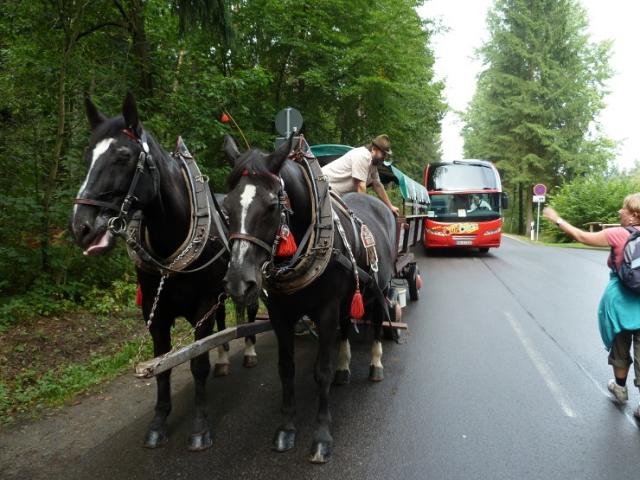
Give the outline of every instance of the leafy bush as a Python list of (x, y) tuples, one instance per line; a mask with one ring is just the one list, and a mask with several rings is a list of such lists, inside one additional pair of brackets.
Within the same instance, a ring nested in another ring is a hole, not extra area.
[[(557, 210), (560, 215), (570, 223), (580, 228), (584, 228), (588, 222), (619, 223), (619, 218), (618, 210), (621, 208), (624, 197), (631, 193), (640, 192), (640, 180), (637, 176), (626, 174), (616, 174), (610, 176), (596, 175), (578, 178), (571, 182), (564, 185), (560, 190), (551, 200), (550, 205)], [(545, 236), (558, 241), (569, 241), (568, 237), (547, 222), (540, 225)]]
[(47, 317), (61, 314), (68, 311), (83, 307), (93, 313), (104, 314), (123, 311), (134, 307), (136, 288), (136, 282), (126, 273), (122, 278), (115, 280), (106, 288), (98, 286), (87, 287), (83, 282), (71, 282), (61, 285), (57, 285), (45, 280), (39, 281), (26, 293), (0, 299), (0, 332), (14, 325), (35, 315), (39, 315)]

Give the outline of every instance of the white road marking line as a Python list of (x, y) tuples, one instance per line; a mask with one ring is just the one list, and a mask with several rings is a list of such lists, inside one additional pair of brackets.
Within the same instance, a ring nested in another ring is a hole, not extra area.
[[(607, 388), (603, 387), (590, 373), (583, 365), (576, 361), (575, 362), (584, 374), (590, 379), (597, 389), (601, 393), (609, 400), (613, 401), (612, 395), (610, 393)], [(626, 418), (630, 424), (636, 428), (638, 428), (638, 423), (635, 418), (633, 413), (629, 413), (625, 407), (623, 412)]]
[(526, 245), (529, 246), (533, 245), (532, 244), (517, 237), (508, 234), (504, 234), (502, 235), (510, 239)]
[(505, 312), (505, 316), (524, 348), (536, 368), (542, 377), (554, 398), (564, 412), (566, 416), (573, 418), (577, 416), (561, 389), (555, 375), (542, 356), (532, 345), (532, 344), (521, 328), (519, 324), (510, 312)]

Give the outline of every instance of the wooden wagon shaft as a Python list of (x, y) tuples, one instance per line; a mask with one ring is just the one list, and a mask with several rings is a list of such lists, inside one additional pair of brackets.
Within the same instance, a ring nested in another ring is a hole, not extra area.
[[(382, 325), (384, 329), (393, 328), (403, 330), (408, 330), (408, 324), (404, 322), (394, 322), (384, 321)], [(356, 320), (354, 318), (353, 323), (360, 325), (374, 325), (370, 320), (362, 320), (364, 319)]]
[(135, 376), (141, 378), (150, 378), (172, 368), (225, 343), (235, 339), (258, 334), (272, 329), (271, 325), (269, 320), (257, 320), (253, 323), (247, 323), (234, 327), (230, 327), (194, 342), (180, 349), (138, 364), (135, 367)]

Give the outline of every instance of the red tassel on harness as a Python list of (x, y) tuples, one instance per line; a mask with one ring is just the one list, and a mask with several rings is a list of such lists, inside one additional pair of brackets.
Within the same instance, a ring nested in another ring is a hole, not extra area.
[(365, 312), (364, 307), (362, 296), (359, 290), (360, 289), (356, 289), (352, 299), (350, 311), (350, 316), (354, 319), (358, 320), (362, 318)]
[(137, 287), (136, 298), (136, 305), (139, 307), (143, 306), (142, 305), (142, 291), (140, 286), (138, 283)]
[(297, 249), (297, 246), (293, 235), (287, 227), (283, 226), (279, 234), (280, 240), (277, 247), (276, 252), (276, 256), (281, 257), (290, 257), (294, 255)]

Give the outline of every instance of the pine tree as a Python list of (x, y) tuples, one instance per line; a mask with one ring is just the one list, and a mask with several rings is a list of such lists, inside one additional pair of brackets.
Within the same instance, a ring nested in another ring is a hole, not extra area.
[(531, 184), (542, 182), (552, 187), (582, 175), (603, 171), (613, 156), (612, 142), (601, 136), (595, 118), (604, 105), (603, 101), (606, 91), (604, 83), (612, 74), (608, 64), (610, 43), (592, 43), (586, 31), (588, 25), (586, 12), (577, 0), (496, 0), (487, 20), (490, 39), (478, 52), (486, 67), (479, 76), (476, 93), (466, 113), (463, 135), (465, 140), (465, 155), (474, 158), (486, 158), (495, 162), (503, 175), (505, 185), (519, 197), (513, 203), (519, 210), (518, 232), (524, 233), (524, 216), (529, 216), (531, 211)]

